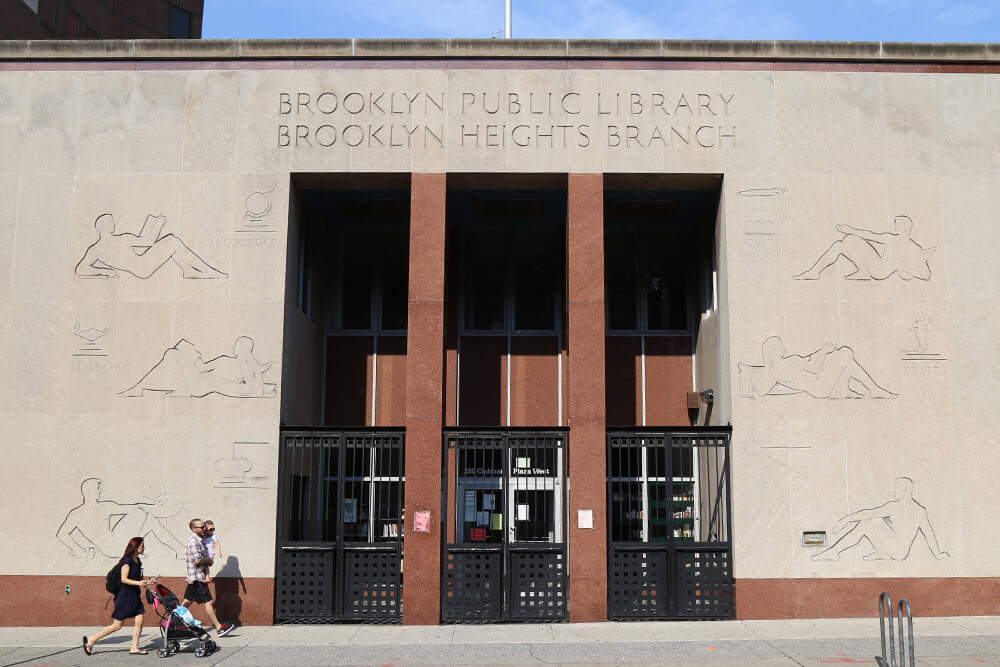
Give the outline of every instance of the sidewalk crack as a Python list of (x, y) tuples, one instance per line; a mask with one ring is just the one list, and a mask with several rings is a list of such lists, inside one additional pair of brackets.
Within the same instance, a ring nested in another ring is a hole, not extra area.
[(755, 631), (751, 628), (743, 624), (743, 627), (759, 640), (793, 662), (796, 665), (800, 667), (806, 667), (804, 663), (800, 662), (779, 647), (771, 643), (771, 641), (762, 637)]

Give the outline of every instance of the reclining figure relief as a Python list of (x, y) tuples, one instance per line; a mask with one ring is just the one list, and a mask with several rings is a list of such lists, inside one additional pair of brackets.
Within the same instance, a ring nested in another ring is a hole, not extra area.
[(782, 340), (774, 335), (764, 340), (762, 346), (763, 365), (754, 365), (738, 362), (740, 396), (747, 398), (804, 393), (815, 398), (896, 398), (896, 394), (879, 385), (857, 360), (854, 351), (849, 347), (828, 342), (814, 352), (805, 356), (787, 354)]
[(276, 384), (264, 382), (264, 374), (271, 367), (272, 362), (259, 363), (253, 354), (253, 339), (242, 335), (234, 343), (232, 355), (223, 355), (204, 361), (201, 354), (192, 343), (184, 339), (165, 351), (161, 360), (134, 385), (118, 395), (132, 397), (141, 397), (146, 392), (158, 392), (174, 397), (203, 397), (213, 393), (239, 398), (271, 397), (276, 394)]
[(113, 278), (124, 272), (141, 279), (147, 279), (171, 261), (180, 268), (184, 279), (220, 279), (228, 276), (211, 266), (195, 253), (178, 237), (171, 233), (160, 235), (167, 221), (165, 216), (148, 215), (138, 235), (125, 232), (117, 232), (117, 225), (112, 214), (106, 213), (97, 217), (95, 223), (98, 239), (87, 250), (75, 269), (78, 278)]
[(844, 234), (843, 238), (834, 242), (808, 270), (794, 276), (797, 280), (818, 280), (824, 271), (834, 265), (842, 257), (856, 267), (854, 271), (846, 275), (845, 279), (858, 280), (884, 280), (895, 274), (904, 280), (916, 279), (926, 281), (932, 277), (928, 259), (935, 251), (936, 247), (925, 248), (915, 242), (911, 237), (913, 222), (910, 217), (901, 215), (894, 217), (894, 232), (876, 232), (843, 224), (836, 225), (837, 231)]

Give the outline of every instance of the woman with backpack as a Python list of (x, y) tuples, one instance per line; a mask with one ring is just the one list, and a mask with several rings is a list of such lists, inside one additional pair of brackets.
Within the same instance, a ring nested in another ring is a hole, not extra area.
[[(138, 646), (142, 628), (144, 609), (141, 598), (141, 589), (152, 584), (154, 580), (143, 580), (139, 555), (144, 554), (144, 541), (142, 537), (133, 537), (129, 542), (122, 557), (117, 564), (108, 574), (107, 587), (110, 593), (115, 587), (115, 579), (119, 582), (114, 593), (115, 606), (112, 615), (112, 623), (91, 638), (83, 636), (83, 649), (88, 656), (92, 654), (94, 644), (100, 639), (121, 629), (125, 619), (134, 617), (134, 627), (130, 654), (148, 654)], [(115, 575), (116, 569), (121, 574), (117, 578)]]

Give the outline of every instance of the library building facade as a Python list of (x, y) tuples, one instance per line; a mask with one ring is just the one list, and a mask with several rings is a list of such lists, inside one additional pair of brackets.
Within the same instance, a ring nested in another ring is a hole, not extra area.
[(504, 40), (135, 41), (0, 43), (0, 495), (0, 594), (10, 626), (103, 623), (104, 577), (134, 535), (146, 539), (145, 571), (182, 592), (190, 519), (213, 519), (222, 550), (210, 572), (221, 618), (248, 624), (303, 622), (451, 623), (806, 618), (876, 615), (881, 591), (908, 598), (919, 615), (1000, 614), (999, 444), (992, 422), (1000, 392), (1000, 52), (995, 45), (855, 43)]

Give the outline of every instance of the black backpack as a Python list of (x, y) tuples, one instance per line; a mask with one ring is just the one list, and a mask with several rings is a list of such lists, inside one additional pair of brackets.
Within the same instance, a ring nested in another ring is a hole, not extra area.
[(106, 591), (115, 596), (121, 587), (121, 571), (123, 563), (119, 562), (106, 574)]

